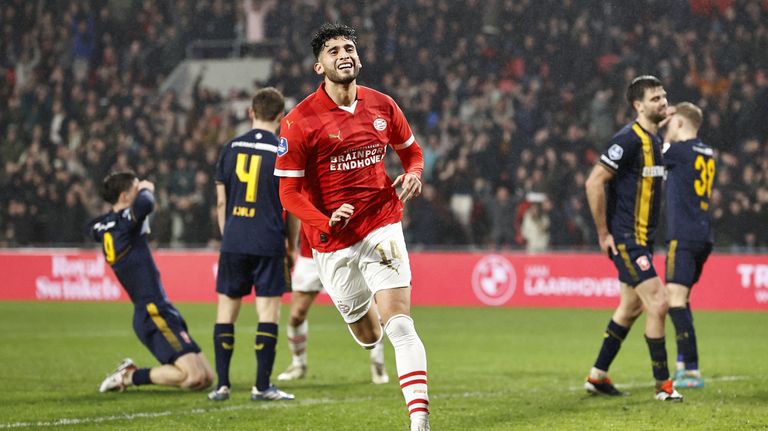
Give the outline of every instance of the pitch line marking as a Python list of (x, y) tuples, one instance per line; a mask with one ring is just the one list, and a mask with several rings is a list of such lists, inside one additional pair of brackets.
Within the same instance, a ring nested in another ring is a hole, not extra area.
[[(342, 399), (322, 398), (299, 400), (287, 402), (241, 404), (214, 408), (196, 408), (186, 411), (170, 411), (146, 412), (86, 418), (65, 418), (49, 421), (0, 423), (0, 429), (6, 429), (36, 427), (36, 428), (94, 424), (123, 420), (130, 421), (137, 419), (165, 417), (179, 414), (190, 415), (256, 409), (287, 408), (294, 406), (327, 405), (348, 402), (356, 402), (373, 401), (373, 396), (366, 397), (346, 398)], [(444, 399), (491, 396), (502, 394), (498, 392), (464, 392), (452, 394), (434, 394), (430, 398)], [(747, 380), (748, 376), (725, 376), (719, 377), (707, 378), (707, 381), (730, 381)], [(621, 388), (632, 388), (649, 387), (649, 383), (632, 382), (627, 384), (615, 385)], [(580, 386), (576, 387), (572, 386), (568, 390), (573, 392), (584, 389)]]

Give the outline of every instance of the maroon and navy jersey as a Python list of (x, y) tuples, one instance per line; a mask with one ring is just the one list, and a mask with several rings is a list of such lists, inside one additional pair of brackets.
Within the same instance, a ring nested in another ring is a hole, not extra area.
[(143, 189), (138, 194), (132, 206), (118, 212), (111, 211), (99, 217), (92, 222), (90, 228), (92, 237), (102, 245), (102, 249), (105, 259), (111, 266), (116, 276), (128, 294), (134, 304), (139, 305), (150, 303), (163, 303), (168, 301), (161, 283), (159, 271), (155, 263), (146, 237), (149, 232), (149, 226), (148, 215), (153, 211), (155, 203), (154, 197), (149, 190)]
[(385, 170), (384, 161), (388, 145), (397, 150), (405, 149), (416, 142), (401, 109), (390, 97), (367, 87), (357, 86), (356, 99), (350, 107), (340, 107), (328, 96), (323, 85), (293, 109), (282, 121), (275, 175), (283, 177), (304, 177), (303, 192), (311, 203), (328, 217), (344, 203), (354, 205), (354, 213), (346, 227), (331, 235), (326, 235), (308, 225), (303, 226), (312, 248), (322, 252), (338, 250), (355, 244), (375, 229), (401, 220), (403, 207)]
[(625, 243), (629, 242), (644, 246), (653, 242), (659, 219), (661, 198), (661, 186), (665, 170), (662, 159), (662, 143), (660, 138), (642, 128), (639, 123), (635, 122), (627, 125), (611, 138), (607, 150), (600, 155), (600, 163), (616, 175), (607, 186), (607, 227), (617, 243)]
[(664, 164), (667, 169), (665, 206), (667, 227), (667, 240), (679, 240), (713, 242), (713, 235), (711, 227), (711, 219), (709, 210), (711, 193), (716, 171), (713, 149), (696, 138), (671, 144), (664, 153)]
[(285, 226), (282, 207), (279, 197), (279, 179), (273, 175), (277, 148), (277, 139), (274, 134), (265, 130), (255, 129), (233, 139), (222, 147), (216, 169), (215, 181), (224, 185), (226, 194), (226, 212), (221, 251), (225, 252), (267, 256), (283, 256), (285, 252)]

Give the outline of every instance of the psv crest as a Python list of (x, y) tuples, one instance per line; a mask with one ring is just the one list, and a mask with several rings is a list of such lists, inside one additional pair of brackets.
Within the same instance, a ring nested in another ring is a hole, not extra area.
[(383, 118), (379, 117), (374, 120), (373, 123), (374, 128), (378, 131), (383, 131), (386, 129), (387, 125), (387, 121)]

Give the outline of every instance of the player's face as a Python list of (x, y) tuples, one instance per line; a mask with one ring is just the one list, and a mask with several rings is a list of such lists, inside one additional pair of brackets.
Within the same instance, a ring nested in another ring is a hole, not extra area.
[(665, 140), (668, 142), (677, 142), (677, 134), (680, 129), (681, 124), (680, 117), (677, 115), (673, 114), (668, 122), (666, 127)]
[(341, 84), (348, 84), (354, 81), (358, 76), (361, 66), (360, 60), (355, 45), (351, 40), (341, 37), (337, 37), (327, 41), (324, 46), (315, 65), (315, 71), (319, 74), (324, 75), (329, 80), (334, 83)]
[(667, 117), (667, 108), (668, 104), (666, 92), (663, 87), (653, 87), (645, 90), (643, 99), (638, 110), (639, 114), (644, 116), (649, 120), (657, 124)]

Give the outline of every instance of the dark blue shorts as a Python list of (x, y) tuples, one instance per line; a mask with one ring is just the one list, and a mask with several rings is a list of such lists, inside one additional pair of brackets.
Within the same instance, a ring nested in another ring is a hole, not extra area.
[(668, 249), (666, 261), (666, 283), (676, 283), (690, 288), (699, 280), (704, 264), (708, 258), (712, 250), (712, 243), (699, 241), (672, 240), (668, 242)]
[(262, 297), (271, 297), (280, 296), (289, 290), (290, 282), (290, 277), (284, 256), (260, 256), (237, 253), (221, 252), (219, 259), (216, 287), (217, 292), (234, 298), (238, 298), (249, 295), (255, 285), (256, 295)]
[(653, 256), (652, 245), (645, 246), (632, 243), (615, 243), (619, 254), (610, 256), (619, 273), (619, 280), (629, 286), (634, 287), (647, 280), (657, 276), (652, 259)]
[(162, 364), (172, 364), (180, 357), (188, 353), (198, 353), (202, 351), (188, 333), (186, 323), (177, 309), (171, 304), (167, 302), (156, 302), (158, 303), (139, 304), (135, 305), (133, 324), (134, 330), (140, 340)]

